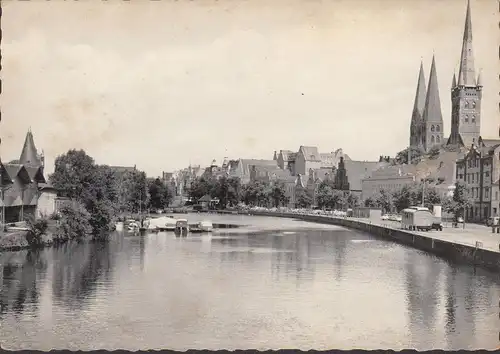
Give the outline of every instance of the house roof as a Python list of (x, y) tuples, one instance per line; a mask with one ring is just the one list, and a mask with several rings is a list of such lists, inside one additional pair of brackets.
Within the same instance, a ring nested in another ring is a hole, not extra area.
[(42, 167), (37, 167), (25, 166), (26, 169), (32, 181), (34, 181), (38, 183), (45, 183), (46, 181), (42, 171)]
[(317, 147), (307, 146), (300, 146), (299, 151), (304, 157), (306, 161), (314, 161), (319, 162), (321, 161), (321, 157)]
[(297, 153), (290, 150), (280, 150), (280, 154), (282, 157), (283, 161), (288, 162), (294, 161)]
[(35, 146), (32, 132), (30, 129), (27, 133), (21, 154), (19, 160), (20, 164), (28, 165), (41, 166), (42, 162), (39, 157), (37, 150)]
[(241, 172), (245, 175), (249, 175), (250, 173), (250, 166), (271, 166), (278, 167), (277, 163), (278, 162), (274, 160), (248, 159), (239, 159), (239, 164), (241, 168)]
[(201, 202), (210, 202), (212, 199), (213, 198), (209, 195), (207, 194), (205, 195), (198, 200)]
[(369, 177), (372, 173), (374, 171), (388, 164), (386, 162), (362, 161), (345, 160), (344, 164), (346, 171), (350, 190), (362, 190), (362, 180)]
[(16, 176), (20, 178), (21, 181), (25, 184), (30, 184), (32, 180), (27, 170), (23, 165), (19, 164), (7, 164), (5, 165), (4, 165), (7, 172), (11, 179), (13, 180), (17, 177)]

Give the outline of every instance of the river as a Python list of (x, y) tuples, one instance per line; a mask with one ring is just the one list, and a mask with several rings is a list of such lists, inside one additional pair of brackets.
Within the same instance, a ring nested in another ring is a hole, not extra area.
[(500, 282), (498, 275), (468, 266), (458, 266), (417, 250), (374, 238), (370, 235), (334, 226), (277, 218), (230, 215), (189, 215), (188, 219), (208, 218), (215, 222), (241, 224), (241, 228), (208, 235), (191, 235), (186, 238), (176, 238), (171, 232), (136, 236), (115, 232), (108, 244), (71, 244), (39, 251), (4, 252), (0, 256), (0, 340), (4, 349), (68, 349), (72, 350), (113, 349), (259, 349), (297, 348), (302, 349), (435, 349), (492, 349), (498, 347)]

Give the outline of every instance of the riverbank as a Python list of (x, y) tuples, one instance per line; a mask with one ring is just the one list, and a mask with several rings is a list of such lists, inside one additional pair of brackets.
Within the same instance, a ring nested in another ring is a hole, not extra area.
[(291, 213), (267, 211), (246, 210), (239, 213), (248, 215), (293, 218), (310, 222), (336, 225), (369, 233), (375, 236), (424, 251), (454, 262), (460, 262), (482, 267), (496, 271), (500, 271), (500, 235), (487, 232), (488, 228), (465, 231), (461, 229), (449, 228), (442, 231), (425, 232), (402, 230), (394, 223), (380, 222), (368, 219), (335, 217), (300, 213)]
[[(29, 248), (30, 247), (27, 239), (28, 231), (22, 230), (18, 231), (10, 231), (0, 234), (0, 252), (4, 251), (16, 251)], [(53, 241), (53, 232), (49, 231), (47, 233), (42, 235), (43, 246), (48, 246), (52, 245)]]

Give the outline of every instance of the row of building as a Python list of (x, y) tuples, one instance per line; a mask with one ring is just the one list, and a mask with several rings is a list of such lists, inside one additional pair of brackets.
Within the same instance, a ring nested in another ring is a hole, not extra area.
[[(382, 157), (377, 161), (354, 161), (340, 149), (330, 153), (320, 153), (315, 146), (300, 146), (298, 151), (286, 150), (275, 151), (272, 160), (243, 159), (231, 160), (226, 158), (219, 166), (214, 159), (209, 167), (192, 166), (175, 173), (164, 173), (163, 179), (172, 185), (178, 196), (185, 195), (192, 181), (202, 176), (219, 177), (223, 176), (240, 178), (242, 185), (254, 181), (279, 181), (284, 182), (291, 206), (295, 205), (297, 190), (306, 189), (315, 200), (317, 188), (322, 181), (330, 179), (338, 190), (347, 190), (357, 195), (363, 200), (372, 197), (381, 190), (394, 191), (406, 185), (424, 181), (435, 188), (443, 196), (452, 195), (457, 179), (465, 183), (471, 206), (465, 212), (468, 220), (478, 221), (500, 214), (499, 193), (500, 139), (484, 139), (480, 136), (482, 87), (481, 75), (476, 76), (472, 46), (472, 32), (470, 2), (467, 6), (458, 79), (453, 75), (451, 91), (452, 112), (451, 117), (451, 135), (447, 138), (443, 137), (444, 127), (437, 78), (436, 62), (433, 56), (428, 86), (425, 81), (423, 66), (421, 63), (410, 126), (410, 143), (408, 164), (396, 165), (387, 157)], [(412, 149), (428, 152), (435, 147), (440, 148), (439, 156), (425, 157), (412, 161)], [(457, 149), (443, 149), (447, 145), (453, 145)]]

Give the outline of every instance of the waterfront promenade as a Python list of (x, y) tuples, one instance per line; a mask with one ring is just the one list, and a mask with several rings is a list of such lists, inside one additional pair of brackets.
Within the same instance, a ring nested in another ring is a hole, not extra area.
[(418, 231), (403, 230), (398, 223), (394, 222), (364, 218), (357, 218), (319, 214), (314, 212), (286, 212), (259, 210), (254, 209), (243, 212), (251, 215), (274, 216), (299, 219), (311, 222), (331, 224), (366, 232), (376, 236), (439, 256), (452, 261), (464, 262), (469, 264), (483, 267), (500, 272), (499, 234), (491, 234), (491, 228), (478, 225), (466, 225), (465, 229), (446, 227), (441, 231), (418, 232)]
[(300, 218), (304, 216), (315, 216), (320, 222), (322, 218), (326, 222), (330, 223), (329, 219), (346, 219), (361, 223), (375, 225), (396, 230), (400, 230), (408, 233), (444, 241), (487, 250), (500, 253), (500, 234), (496, 233), (492, 233), (492, 229), (483, 225), (473, 224), (466, 224), (464, 229), (463, 224), (456, 228), (451, 227), (451, 223), (445, 223), (442, 231), (418, 231), (402, 230), (400, 222), (394, 221), (382, 220), (379, 218), (360, 218), (350, 217), (346, 218), (337, 216), (325, 215), (317, 214), (313, 212), (309, 213), (300, 213), (254, 210), (242, 212), (257, 215), (264, 215), (294, 218), (295, 217)]

